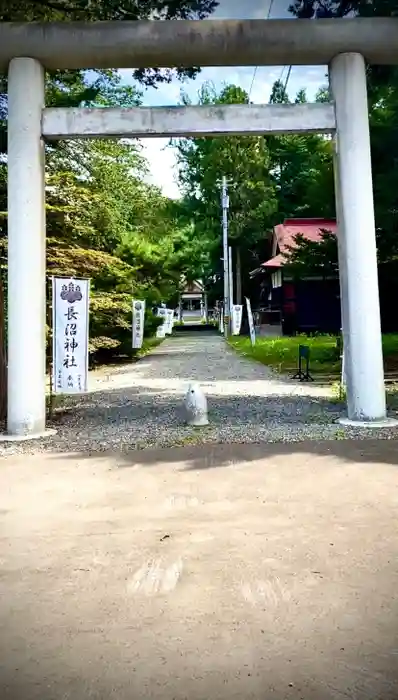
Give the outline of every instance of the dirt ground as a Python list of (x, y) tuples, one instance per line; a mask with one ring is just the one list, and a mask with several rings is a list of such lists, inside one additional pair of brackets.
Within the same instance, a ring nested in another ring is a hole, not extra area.
[(0, 696), (2, 700), (141, 700), (209, 700), (328, 699), (391, 700), (398, 698), (398, 443), (378, 440), (354, 443), (346, 441), (236, 446), (224, 445), (86, 456), (45, 454), (0, 459), (0, 627)]

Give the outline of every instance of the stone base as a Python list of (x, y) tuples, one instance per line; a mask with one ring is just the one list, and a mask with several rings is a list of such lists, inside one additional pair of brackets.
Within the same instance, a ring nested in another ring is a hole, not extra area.
[(210, 424), (207, 418), (205, 418), (200, 420), (189, 422), (187, 423), (189, 427), (204, 427)]
[(352, 420), (346, 417), (342, 417), (337, 421), (343, 426), (357, 428), (375, 429), (392, 428), (398, 427), (398, 420), (391, 418), (385, 417), (387, 418), (372, 421), (368, 421)]
[(43, 439), (55, 435), (57, 431), (54, 429), (47, 429), (44, 431), (39, 433), (35, 433), (23, 435), (18, 435), (0, 434), (0, 443), (7, 442), (23, 442), (33, 440)]

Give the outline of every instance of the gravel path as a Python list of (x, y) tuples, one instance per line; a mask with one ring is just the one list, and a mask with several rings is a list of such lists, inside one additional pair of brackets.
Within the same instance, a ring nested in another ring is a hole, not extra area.
[[(199, 334), (195, 336), (169, 338), (151, 354), (137, 363), (91, 373), (89, 395), (62, 399), (62, 407), (56, 409), (53, 420), (49, 426), (57, 428), (57, 435), (44, 440), (21, 443), (3, 443), (0, 447), (0, 454), (9, 454), (43, 451), (69, 451), (94, 452), (112, 449), (137, 449), (218, 442), (267, 442), (375, 437), (375, 431), (344, 429), (335, 422), (343, 409), (331, 400), (329, 388), (297, 383), (275, 376), (269, 368), (240, 356), (228, 347), (220, 336)], [(208, 398), (210, 426), (198, 430), (184, 425), (181, 410), (182, 399), (190, 381), (199, 381)], [(390, 429), (378, 431), (376, 435), (381, 438), (390, 438), (398, 433)]]

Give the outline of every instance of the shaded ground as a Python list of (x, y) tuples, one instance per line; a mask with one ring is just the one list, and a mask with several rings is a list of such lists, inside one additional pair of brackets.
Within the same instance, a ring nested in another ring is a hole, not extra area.
[(262, 700), (266, 698), (316, 700), (396, 700), (398, 693), (398, 547), (395, 524), (398, 516), (397, 441), (321, 442), (261, 445), (223, 445), (173, 450), (119, 451), (90, 457), (86, 454), (18, 456), (0, 460), (0, 525), (1, 547), (0, 580), (0, 697), (4, 700), (134, 700), (144, 698), (159, 700)]

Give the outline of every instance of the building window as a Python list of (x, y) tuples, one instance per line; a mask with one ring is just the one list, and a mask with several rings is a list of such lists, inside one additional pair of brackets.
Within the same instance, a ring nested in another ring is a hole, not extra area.
[(282, 274), (281, 269), (277, 271), (272, 273), (272, 287), (275, 289), (280, 288), (282, 285)]

